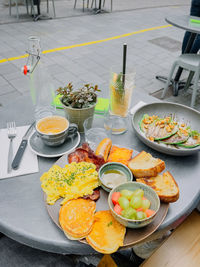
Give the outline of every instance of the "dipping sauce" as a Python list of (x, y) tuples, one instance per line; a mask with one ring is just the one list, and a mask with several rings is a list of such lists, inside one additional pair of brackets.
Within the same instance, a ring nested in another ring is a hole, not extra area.
[(108, 170), (104, 172), (102, 178), (104, 182), (104, 184), (108, 187), (112, 188), (116, 186), (125, 182), (127, 182), (127, 176), (122, 172), (118, 170)]
[(50, 116), (52, 117), (47, 117), (43, 119), (40, 120), (37, 124), (37, 128), (41, 133), (48, 134), (52, 134), (59, 133), (63, 131), (67, 128), (68, 128), (69, 123), (68, 120), (63, 117), (59, 116)]

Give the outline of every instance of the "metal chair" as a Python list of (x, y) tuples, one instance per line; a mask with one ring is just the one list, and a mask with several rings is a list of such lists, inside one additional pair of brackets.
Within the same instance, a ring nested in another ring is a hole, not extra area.
[[(9, 0), (9, 14), (11, 17), (11, 13), (12, 1), (13, 1), (16, 7), (17, 19), (19, 19), (19, 15), (18, 4), (18, 0)], [(23, 1), (25, 2), (27, 11), (27, 14), (29, 14), (28, 5), (28, 0)]]
[(188, 79), (184, 88), (186, 91), (189, 86), (191, 81), (194, 75), (194, 79), (193, 90), (192, 94), (191, 105), (190, 105), (193, 109), (195, 102), (198, 87), (198, 83), (200, 75), (200, 55), (194, 54), (182, 54), (177, 58), (173, 64), (169, 75), (167, 80), (162, 96), (162, 100), (165, 96), (169, 86), (174, 72), (176, 67), (182, 67), (182, 68), (187, 70), (190, 71), (190, 75), (189, 75)]
[[(52, 4), (53, 8), (54, 18), (56, 17), (55, 7), (54, 0), (52, 0)], [(47, 0), (47, 13), (49, 13), (49, 0)]]
[[(83, 11), (84, 13), (85, 5), (85, 0), (83, 0)], [(74, 10), (76, 7), (77, 0), (75, 0), (74, 5)], [(87, 8), (89, 8), (89, 0), (87, 0)]]
[(91, 7), (92, 9), (93, 7), (94, 1), (95, 3), (95, 10), (97, 7), (96, 0), (92, 0)]
[[(111, 11), (112, 13), (113, 5), (113, 0), (111, 0)], [(105, 0), (103, 2), (103, 8), (105, 5)]]

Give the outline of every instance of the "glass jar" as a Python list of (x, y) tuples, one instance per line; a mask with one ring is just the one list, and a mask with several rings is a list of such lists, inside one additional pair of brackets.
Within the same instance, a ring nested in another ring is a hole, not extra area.
[(51, 104), (55, 95), (53, 83), (51, 78), (45, 65), (42, 60), (41, 51), (40, 40), (37, 36), (32, 36), (28, 38), (28, 57), (27, 64), (25, 65), (23, 70), (24, 74), (29, 76), (30, 84), (30, 91), (35, 111), (35, 117), (36, 121), (42, 118), (49, 116), (54, 115), (55, 109)]

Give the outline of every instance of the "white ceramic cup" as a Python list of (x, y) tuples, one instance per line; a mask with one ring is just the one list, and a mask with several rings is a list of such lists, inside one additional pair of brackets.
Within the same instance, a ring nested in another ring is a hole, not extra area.
[(68, 120), (65, 118), (61, 116), (49, 116), (39, 120), (36, 124), (36, 130), (37, 134), (41, 139), (44, 143), (45, 145), (50, 146), (58, 146), (64, 143), (66, 139), (69, 135), (74, 135), (77, 131), (78, 128), (76, 124), (70, 124)]

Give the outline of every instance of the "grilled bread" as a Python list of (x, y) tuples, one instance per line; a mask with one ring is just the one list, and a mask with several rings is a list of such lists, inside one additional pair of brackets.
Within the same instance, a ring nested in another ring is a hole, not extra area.
[(175, 180), (172, 175), (169, 171), (167, 171), (161, 175), (157, 175), (156, 177), (146, 178), (141, 178), (137, 179), (137, 182), (140, 182), (145, 184), (151, 187), (155, 190), (159, 197), (162, 202), (166, 202), (168, 203), (177, 201), (179, 197), (179, 188)]
[(128, 166), (128, 163), (132, 156), (133, 150), (131, 149), (120, 147), (113, 145), (110, 151), (110, 153), (108, 157), (107, 162), (119, 162), (124, 164)]
[(145, 177), (152, 177), (156, 176), (165, 169), (165, 162), (157, 158), (152, 157), (152, 155), (144, 151), (141, 152), (131, 160), (129, 161), (128, 166), (131, 170), (133, 174), (136, 178)]

